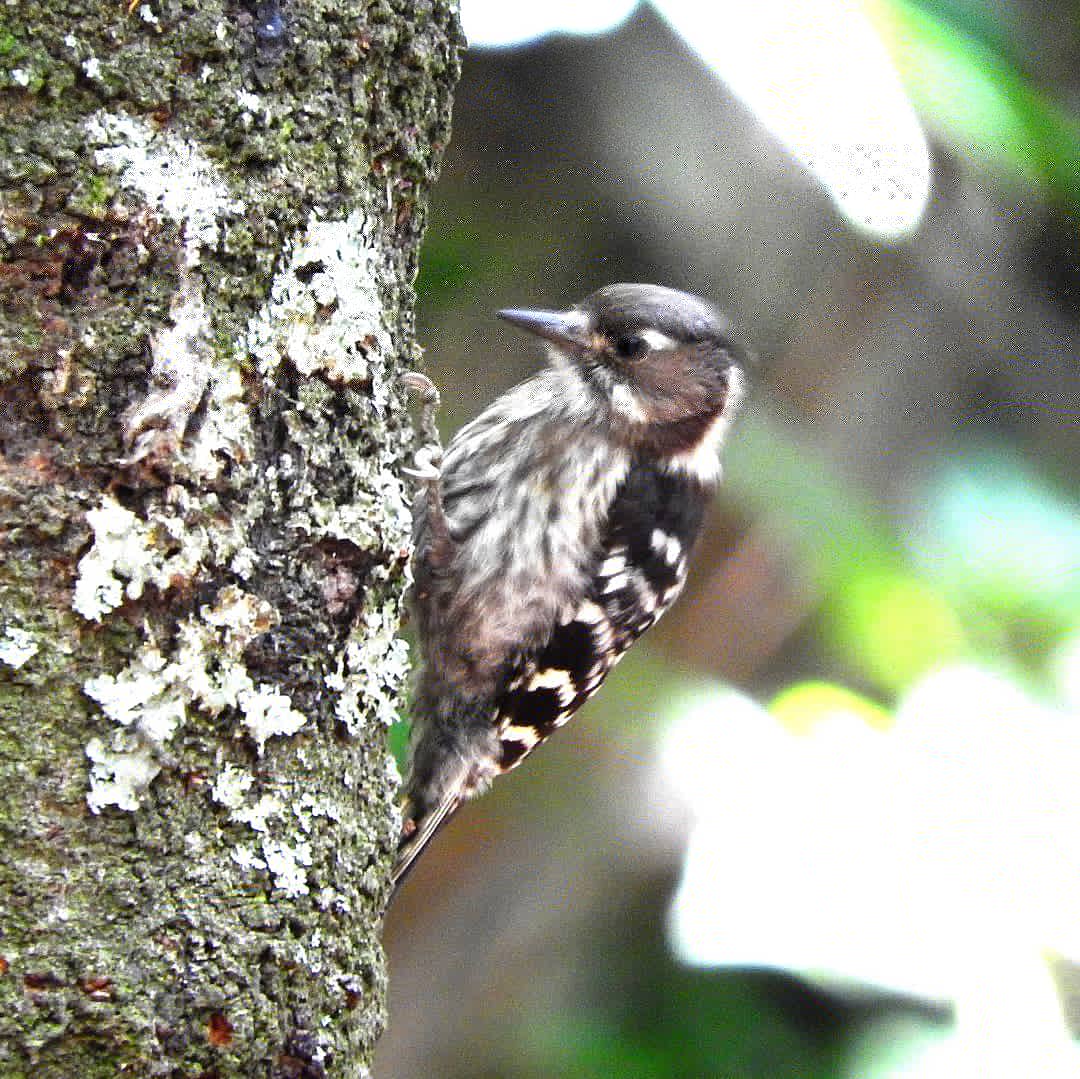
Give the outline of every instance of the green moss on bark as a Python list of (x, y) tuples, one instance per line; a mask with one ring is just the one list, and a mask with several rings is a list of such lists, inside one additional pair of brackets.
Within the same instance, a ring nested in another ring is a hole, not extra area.
[[(254, 6), (150, 0), (129, 14), (123, 2), (61, 2), (0, 11), (0, 197), (3, 201), (0, 291), (0, 641), (0, 788), (0, 1070), (6, 1076), (362, 1076), (383, 1020), (385, 974), (378, 935), (394, 822), (385, 730), (406, 666), (391, 637), (405, 586), (407, 514), (397, 470), (412, 440), (394, 373), (413, 356), (411, 299), (425, 198), (446, 139), (460, 36), (447, 4), (321, 2), (282, 6), (281, 34), (259, 33)], [(121, 761), (150, 761), (157, 772), (148, 785), (128, 784), (137, 809), (91, 812), (89, 747), (97, 742)], [(135, 546), (107, 545), (87, 515), (114, 505), (133, 515)], [(305, 717), (297, 734), (267, 734), (262, 754), (252, 731), (278, 729), (258, 709), (277, 699)], [(318, 242), (345, 253), (337, 278), (331, 265), (294, 266), (290, 254)], [(174, 168), (185, 199), (154, 195), (146, 160)], [(99, 590), (81, 615), (72, 607), (77, 583), (93, 571)], [(104, 708), (84, 690), (105, 675), (119, 702)], [(365, 268), (351, 290), (345, 267)]]

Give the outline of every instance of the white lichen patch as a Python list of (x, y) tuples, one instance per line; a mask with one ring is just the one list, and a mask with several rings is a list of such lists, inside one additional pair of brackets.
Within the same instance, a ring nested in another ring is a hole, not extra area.
[[(202, 607), (198, 616), (185, 620), (179, 628), (170, 674), (197, 707), (211, 715), (218, 715), (226, 708), (236, 708), (241, 714), (241, 721), (258, 743), (261, 754), (269, 737), (280, 734), (292, 734), (306, 719), (291, 707), (291, 699), (276, 688), (255, 683), (246, 669), (242, 653), (250, 642), (276, 624), (278, 616), (270, 604), (234, 586), (227, 586), (219, 591), (215, 604)], [(276, 709), (291, 712), (289, 721), (281, 720), (276, 726), (262, 714), (269, 709), (268, 700), (273, 700)], [(254, 713), (259, 721), (257, 735), (249, 726), (249, 713)]]
[(86, 753), (91, 762), (90, 777), (90, 790), (87, 795), (88, 807), (96, 814), (110, 804), (127, 811), (136, 810), (145, 791), (161, 769), (155, 754), (149, 745), (132, 744), (117, 750), (109, 750), (101, 738), (92, 738), (86, 747)]
[(247, 465), (253, 456), (254, 432), (239, 367), (232, 356), (227, 360), (218, 357), (211, 368), (206, 397), (205, 415), (197, 433), (185, 447), (185, 455), (192, 473), (210, 480), (217, 479), (223, 467), (223, 457), (227, 457), (235, 464)]
[(334, 713), (352, 736), (358, 734), (371, 716), (381, 725), (388, 727), (398, 719), (398, 702), (409, 671), (408, 644), (396, 635), (401, 615), (396, 604), (386, 603), (380, 607), (363, 612), (359, 626), (338, 658), (335, 670), (326, 676), (326, 686), (338, 694)]
[[(400, 476), (399, 440), (386, 427), (397, 419), (390, 404), (394, 373), (391, 337), (383, 321), (382, 300), (389, 277), (384, 257), (374, 241), (375, 225), (359, 210), (340, 221), (325, 221), (312, 214), (301, 235), (287, 247), (265, 303), (248, 325), (243, 344), (259, 372), (271, 378), (285, 362), (302, 376), (293, 406), (282, 417), (303, 458), (299, 469), (292, 453), (285, 451), (264, 470), (262, 486), (269, 494), (287, 487), (292, 492), (288, 505), (277, 506), (286, 516), (285, 529), (315, 538), (334, 538), (367, 550), (395, 549), (407, 544), (411, 525), (410, 499)], [(364, 412), (364, 420), (378, 449), (374, 455), (348, 442), (322, 436), (327, 419), (327, 382), (364, 392), (350, 396), (350, 403)], [(349, 501), (328, 498), (309, 480), (323, 468), (348, 481), (353, 494)]]
[[(320, 929), (316, 928), (306, 939), (296, 941), (294, 945), (296, 959), (310, 975), (321, 976), (326, 970), (325, 958), (326, 954), (324, 937)], [(334, 1021), (332, 1016), (324, 1016), (323, 1027), (331, 1025)]]
[(270, 603), (235, 586), (229, 585), (218, 591), (215, 604), (203, 606), (200, 610), (201, 617), (207, 624), (223, 632), (223, 642), (231, 653), (238, 654), (257, 637), (277, 624), (278, 615)]
[(128, 667), (115, 676), (103, 675), (89, 679), (83, 685), (84, 690), (118, 726), (107, 740), (96, 736), (87, 744), (86, 753), (91, 761), (87, 802), (94, 814), (109, 804), (133, 812), (153, 778), (161, 771), (160, 758), (165, 745), (182, 723), (186, 714), (185, 700), (170, 677), (167, 662), (154, 646), (145, 646)]
[(262, 844), (262, 854), (266, 867), (273, 878), (275, 886), (289, 897), (296, 897), (308, 893), (309, 889), (306, 867), (312, 865), (312, 851), (310, 842), (302, 840), (294, 844), (272, 839), (265, 839)]
[(248, 792), (256, 781), (251, 773), (229, 763), (222, 770), (215, 779), (211, 787), (211, 794), (215, 801), (229, 809), (239, 809), (245, 805)]
[(272, 111), (269, 105), (257, 95), (242, 89), (236, 96), (237, 102), (242, 110), (241, 121), (246, 127), (250, 127), (253, 123), (257, 122), (263, 125), (268, 125), (272, 118)]
[(100, 111), (86, 121), (87, 134), (99, 147), (95, 152), (96, 163), (115, 172), (124, 187), (137, 194), (150, 210), (184, 227), (186, 256), (189, 267), (198, 263), (200, 247), (217, 245), (221, 237), (223, 217), (243, 214), (243, 203), (233, 195), (219, 171), (196, 144), (173, 132), (157, 130), (140, 118)]
[(252, 844), (239, 844), (232, 850), (232, 860), (243, 869), (250, 871), (259, 870), (265, 870), (266, 866), (265, 862), (256, 852)]
[(72, 605), (75, 611), (88, 620), (96, 621), (128, 599), (139, 599), (148, 583), (165, 591), (177, 581), (192, 578), (206, 555), (209, 541), (204, 528), (187, 528), (180, 517), (163, 513), (150, 522), (144, 521), (106, 494), (97, 508), (87, 512), (87, 520), (94, 534), (94, 544), (79, 563)]
[(16, 670), (25, 665), (39, 650), (39, 644), (29, 632), (19, 627), (13, 626), (7, 626), (0, 637), (0, 661)]
[(266, 743), (271, 737), (292, 735), (298, 732), (307, 722), (306, 716), (292, 707), (291, 699), (277, 687), (264, 685), (240, 693), (240, 707), (243, 714), (242, 722), (258, 746), (260, 755), (264, 752)]
[(236, 552), (229, 563), (229, 568), (231, 572), (242, 579), (246, 580), (250, 578), (255, 568), (257, 557), (256, 552), (249, 546), (243, 545)]
[(180, 626), (174, 667), (178, 678), (196, 704), (214, 716), (228, 706), (240, 711), (242, 728), (256, 743), (261, 755), (269, 738), (294, 734), (306, 724), (306, 716), (292, 707), (291, 699), (277, 687), (253, 682), (243, 663), (243, 650), (253, 639), (276, 623), (277, 615), (270, 605), (234, 586), (220, 590), (216, 604), (201, 609), (199, 619), (190, 619)]
[(318, 827), (317, 820), (322, 819), (340, 822), (343, 818), (345, 811), (341, 803), (326, 795), (316, 795), (310, 792), (305, 792), (292, 801), (292, 810), (297, 819), (302, 830), (309, 833)]
[[(229, 821), (246, 826), (252, 833), (246, 841), (238, 843), (231, 849), (231, 859), (244, 871), (269, 873), (275, 887), (292, 897), (309, 892), (308, 868), (312, 863), (311, 844), (307, 839), (295, 839), (296, 826), (306, 835), (317, 836), (325, 827), (324, 820), (339, 826), (351, 816), (348, 802), (324, 792), (314, 792), (301, 786), (286, 790), (265, 791), (252, 800), (251, 793), (256, 780), (254, 776), (229, 763), (219, 774), (212, 787), (213, 799), (227, 808)], [(344, 900), (335, 888), (324, 884), (319, 893), (319, 904), (325, 909), (345, 909)]]
[[(214, 352), (209, 312), (197, 276), (186, 273), (170, 304), (170, 324), (158, 330), (150, 339), (149, 389), (145, 398), (127, 411), (122, 423), (129, 464), (166, 450), (174, 472), (183, 464), (192, 475), (210, 482), (219, 478), (226, 460), (245, 465), (252, 458), (253, 432), (240, 374), (233, 357)], [(196, 430), (189, 432), (190, 421), (201, 404), (205, 406)]]
[[(307, 718), (293, 707), (290, 698), (277, 687), (255, 683), (243, 664), (243, 649), (277, 621), (272, 606), (232, 585), (219, 591), (216, 602), (180, 624), (169, 657), (153, 644), (144, 645), (129, 665), (117, 675), (101, 675), (87, 680), (82, 688), (117, 725), (107, 747), (103, 739), (95, 739), (89, 803), (96, 813), (106, 803), (134, 809), (146, 784), (121, 783), (122, 759), (132, 757), (131, 767), (122, 774), (137, 778), (156, 775), (159, 767), (149, 768), (147, 761), (156, 761), (185, 720), (190, 706), (215, 716), (229, 706), (240, 712), (239, 732), (253, 737), (261, 755), (269, 738), (296, 733)], [(238, 813), (247, 812), (246, 795), (254, 781), (238, 771), (225, 770), (212, 787), (213, 797)], [(262, 807), (261, 819), (266, 820), (270, 807)]]
[(214, 783), (213, 793), (216, 800), (230, 809), (229, 818), (234, 822), (245, 825), (254, 833), (257, 846), (250, 842), (236, 844), (231, 853), (232, 860), (242, 869), (251, 872), (268, 872), (276, 885), (287, 895), (295, 897), (308, 891), (307, 867), (312, 860), (310, 843), (304, 839), (292, 845), (272, 835), (272, 821), (279, 821), (287, 814), (288, 806), (276, 793), (264, 793), (253, 802), (249, 802), (248, 795), (255, 778), (232, 765), (227, 765)]
[(411, 511), (401, 479), (390, 467), (373, 470), (367, 478), (371, 488), (351, 503), (339, 505), (315, 501), (306, 510), (294, 514), (294, 523), (315, 535), (345, 540), (366, 548), (380, 545), (388, 534), (407, 536), (411, 523)]
[(347, 897), (337, 889), (327, 886), (320, 889), (315, 897), (315, 901), (320, 910), (333, 912), (343, 916), (348, 916), (352, 910), (352, 905)]
[(120, 726), (133, 729), (154, 747), (162, 747), (171, 739), (186, 716), (186, 701), (173, 676), (171, 667), (157, 649), (151, 646), (144, 646), (129, 666), (117, 675), (101, 675), (87, 680), (83, 686), (84, 692), (98, 703), (105, 714)]
[(230, 815), (234, 821), (248, 825), (256, 833), (267, 835), (270, 831), (270, 822), (272, 818), (280, 817), (285, 811), (285, 804), (275, 794), (263, 794), (253, 804), (237, 807)]
[(373, 227), (361, 211), (355, 211), (344, 220), (324, 221), (312, 214), (303, 238), (291, 246), (271, 287), (268, 301), (248, 326), (248, 347), (263, 374), (271, 374), (286, 357), (302, 376), (320, 372), (333, 381), (347, 383), (370, 381), (372, 402), (382, 412), (390, 400), (384, 371), (391, 341), (382, 320), (379, 274), (384, 257), (372, 238)]
[(211, 628), (199, 620), (187, 619), (179, 627), (171, 665), (171, 672), (177, 682), (183, 685), (193, 701), (206, 713), (216, 716), (226, 708), (238, 706), (242, 693), (252, 690), (254, 684), (241, 658), (217, 647), (221, 638)]
[(149, 451), (147, 443), (160, 439), (163, 430), (173, 434), (177, 449), (189, 421), (199, 404), (210, 380), (210, 319), (203, 296), (189, 276), (172, 298), (169, 311), (171, 323), (154, 334), (150, 340), (151, 360), (148, 394), (145, 399), (126, 413), (123, 422), (125, 442), (132, 449), (131, 460), (141, 460)]

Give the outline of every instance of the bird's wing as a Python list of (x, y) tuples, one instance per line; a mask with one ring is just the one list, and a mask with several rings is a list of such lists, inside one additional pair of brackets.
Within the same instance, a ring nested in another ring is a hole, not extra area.
[(639, 462), (630, 469), (614, 497), (585, 594), (571, 616), (554, 626), (549, 640), (524, 659), (496, 704), (502, 771), (514, 768), (539, 744), (564, 724), (599, 687), (608, 673), (633, 642), (658, 619), (677, 597), (685, 580), (688, 555), (699, 530), (706, 501), (706, 489), (692, 476)]
[[(638, 463), (630, 469), (613, 498), (588, 583), (571, 616), (554, 625), (546, 641), (520, 660), (505, 690), (496, 699), (493, 712), (499, 756), (494, 769), (503, 773), (514, 768), (538, 745), (564, 724), (599, 687), (608, 673), (634, 641), (659, 618), (677, 597), (684, 583), (689, 553), (700, 527), (707, 491), (695, 477)], [(466, 797), (472, 780), (466, 756), (461, 756), (462, 774), (444, 783), (445, 793), (436, 805), (418, 810), (407, 801), (402, 810), (405, 823), (391, 880), (395, 890), (425, 846)]]

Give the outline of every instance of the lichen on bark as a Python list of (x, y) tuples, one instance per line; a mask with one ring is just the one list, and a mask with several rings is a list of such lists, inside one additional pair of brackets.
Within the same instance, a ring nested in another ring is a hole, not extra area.
[(0, 910), (0, 1068), (5, 1076), (363, 1076), (383, 1019), (384, 970), (378, 935), (394, 829), (393, 768), (384, 743), (408, 664), (395, 633), (407, 579), (408, 509), (399, 469), (413, 442), (397, 375), (413, 363), (411, 292), (426, 196), (446, 140), (460, 35), (448, 3), (274, 2), (61, 2), (4, 7), (0, 20), (0, 530)]

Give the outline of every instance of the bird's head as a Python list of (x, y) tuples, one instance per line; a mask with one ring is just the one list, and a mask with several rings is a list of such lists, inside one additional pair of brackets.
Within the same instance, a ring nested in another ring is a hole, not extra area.
[(567, 311), (508, 309), (497, 313), (508, 322), (548, 341), (553, 363), (575, 369), (599, 410), (614, 426), (626, 430), (633, 442), (660, 440), (659, 450), (673, 453), (690, 447), (738, 394), (741, 382), (742, 350), (731, 340), (725, 320), (712, 306), (696, 296), (665, 287), (642, 284), (615, 284), (598, 290)]

